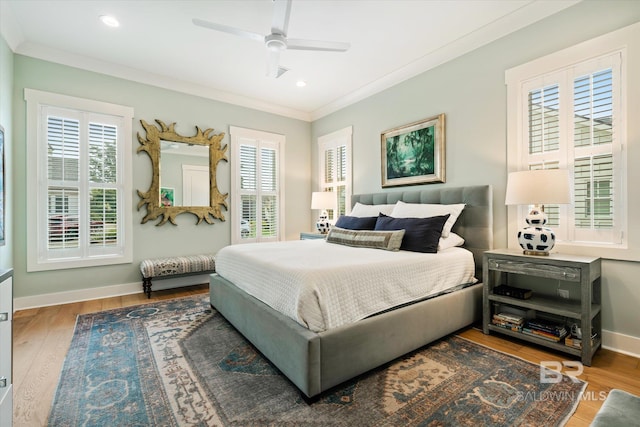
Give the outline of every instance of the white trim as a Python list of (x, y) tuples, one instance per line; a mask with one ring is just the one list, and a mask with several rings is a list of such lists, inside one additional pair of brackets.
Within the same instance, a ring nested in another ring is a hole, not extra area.
[[(42, 307), (86, 301), (120, 296), (143, 293), (142, 282), (134, 282), (132, 283), (122, 284), (68, 291), (56, 292), (23, 297), (14, 298), (14, 311)], [(161, 278), (153, 279), (152, 284), (152, 292), (162, 290), (208, 283), (210, 279), (210, 275), (205, 273), (201, 275), (195, 275), (162, 279)]]
[[(27, 169), (33, 173), (27, 173), (27, 188), (31, 189), (27, 198), (27, 271), (40, 271), (119, 264), (131, 263), (133, 258), (133, 220), (132, 181), (132, 123), (135, 110), (131, 107), (25, 88), (24, 97), (26, 104), (26, 143), (32, 155), (27, 156)], [(51, 106), (120, 117), (122, 121), (121, 136), (123, 140), (122, 156), (118, 161), (123, 162), (118, 166), (122, 168), (122, 194), (120, 200), (123, 206), (122, 230), (123, 252), (117, 255), (92, 256), (84, 259), (70, 261), (66, 259), (39, 261), (39, 238), (42, 233), (37, 231), (40, 225), (37, 213), (41, 202), (37, 196), (37, 189), (41, 187), (40, 183), (47, 178), (40, 173), (39, 165), (43, 163), (42, 151), (37, 149), (39, 136), (46, 124), (41, 122), (41, 110), (43, 106)]]
[(636, 337), (606, 330), (602, 330), (602, 347), (606, 349), (628, 355), (633, 357), (640, 358), (640, 337)]

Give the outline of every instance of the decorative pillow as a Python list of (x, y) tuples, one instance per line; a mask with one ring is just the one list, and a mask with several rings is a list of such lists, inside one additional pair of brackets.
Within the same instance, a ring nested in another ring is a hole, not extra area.
[(354, 230), (348, 230), (333, 226), (326, 239), (327, 242), (356, 247), (390, 250), (391, 251), (399, 251), (405, 232), (404, 230), (390, 231)]
[(394, 204), (365, 205), (357, 202), (350, 213), (351, 216), (360, 217), (370, 217), (374, 216), (377, 217), (380, 213), (384, 213), (386, 215), (390, 215), (396, 205)]
[(409, 251), (429, 253), (437, 253), (438, 243), (441, 236), (443, 227), (450, 215), (445, 215), (426, 218), (396, 218), (380, 214), (377, 220), (375, 230), (394, 230), (405, 229), (405, 234), (400, 249)]
[(335, 226), (340, 228), (352, 230), (374, 230), (377, 218), (377, 216), (367, 217), (362, 217), (348, 216), (342, 215), (337, 219)]
[(449, 234), (457, 219), (465, 207), (465, 204), (429, 204), (407, 203), (398, 200), (390, 216), (398, 218), (424, 218), (449, 214), (450, 216), (442, 230), (442, 237), (448, 237)]
[(438, 252), (445, 250), (452, 247), (461, 246), (464, 244), (465, 240), (460, 236), (455, 233), (450, 232), (448, 238), (440, 237), (438, 245)]

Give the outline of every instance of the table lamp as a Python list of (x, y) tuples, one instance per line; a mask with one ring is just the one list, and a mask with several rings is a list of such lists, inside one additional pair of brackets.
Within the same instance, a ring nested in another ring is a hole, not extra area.
[(336, 203), (336, 195), (332, 192), (313, 192), (312, 194), (311, 209), (317, 210), (321, 210), (320, 216), (316, 224), (317, 230), (322, 234), (328, 233), (330, 226), (327, 209), (335, 209)]
[(544, 204), (571, 204), (571, 197), (569, 183), (569, 174), (567, 170), (561, 169), (548, 169), (544, 170), (532, 170), (513, 172), (509, 173), (508, 177), (505, 202), (506, 205), (533, 205), (526, 219), (527, 226), (518, 231), (518, 241), (526, 255), (548, 255), (550, 250), (554, 247), (556, 238), (552, 229), (546, 226), (547, 217), (544, 211)]

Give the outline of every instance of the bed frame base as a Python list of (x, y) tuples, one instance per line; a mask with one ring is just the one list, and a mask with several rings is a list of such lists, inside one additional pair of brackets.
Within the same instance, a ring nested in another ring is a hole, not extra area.
[[(469, 325), (481, 317), (482, 285), (478, 284), (458, 291), (391, 311), (325, 332), (314, 333), (240, 290), (223, 278), (213, 273), (210, 288), (211, 304), (220, 313), (309, 398), (313, 397), (335, 386)], [(476, 277), (482, 277), (483, 252), (493, 248), (493, 198), (491, 185), (433, 188), (418, 190), (352, 195), (350, 203), (377, 204), (393, 204), (400, 200), (409, 203), (436, 203), (443, 204), (466, 203), (452, 230), (465, 238), (465, 247), (475, 255)]]
[(212, 273), (210, 283), (211, 305), (222, 315), (309, 398), (313, 397), (341, 383), (471, 324), (480, 318), (482, 286), (477, 284), (458, 291), (391, 311), (342, 327), (318, 333), (312, 332), (253, 297), (241, 291), (225, 279)]

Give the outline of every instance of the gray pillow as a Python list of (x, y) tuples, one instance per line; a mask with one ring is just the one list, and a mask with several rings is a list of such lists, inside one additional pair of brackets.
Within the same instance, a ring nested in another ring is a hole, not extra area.
[(405, 232), (404, 230), (386, 231), (356, 230), (348, 230), (333, 226), (326, 239), (327, 242), (355, 247), (371, 248), (376, 249), (381, 249), (393, 251), (398, 251), (402, 243), (402, 239)]

